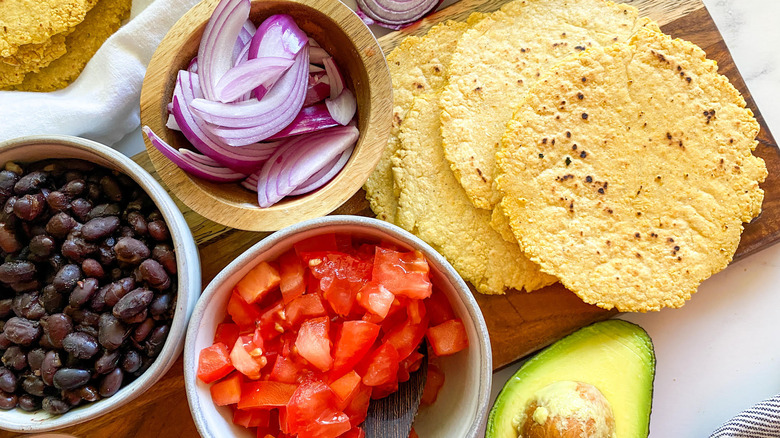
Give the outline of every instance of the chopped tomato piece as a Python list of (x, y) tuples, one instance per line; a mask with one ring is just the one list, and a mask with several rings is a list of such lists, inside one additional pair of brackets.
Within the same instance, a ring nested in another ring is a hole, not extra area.
[(441, 324), (428, 328), (426, 336), (434, 352), (438, 356), (444, 356), (456, 353), (468, 347), (469, 343), (467, 334), (464, 325), (460, 319), (456, 319), (447, 321)]
[[(347, 415), (337, 410), (337, 403), (336, 396), (329, 386), (318, 380), (307, 380), (300, 385), (292, 396), (286, 408), (286, 424), (283, 428), (288, 433), (309, 436), (337, 436), (349, 430), (351, 426)], [(318, 429), (328, 433), (321, 435), (313, 433)]]
[(395, 347), (390, 343), (384, 343), (368, 356), (365, 365), (366, 370), (363, 376), (363, 384), (370, 386), (379, 386), (396, 381), (399, 363), (399, 356)]
[(267, 381), (249, 381), (243, 383), (241, 387), (241, 398), (237, 405), (239, 409), (273, 408), (274, 407), (286, 406), (293, 394), (297, 390), (297, 385), (279, 382)]
[(297, 327), (302, 323), (304, 319), (314, 317), (325, 316), (327, 313), (319, 294), (305, 294), (294, 299), (289, 303), (285, 305), (285, 311), (287, 320), (292, 327)]
[(286, 305), (296, 298), (304, 293), (306, 289), (305, 280), (305, 267), (293, 249), (279, 256), (279, 268), (280, 282), (279, 284), (283, 302)]
[(395, 295), (385, 287), (377, 282), (372, 281), (365, 284), (360, 290), (357, 297), (359, 305), (370, 312), (374, 315), (378, 316), (380, 320), (384, 319), (388, 314), (395, 299)]
[(233, 345), (239, 335), (240, 330), (237, 324), (227, 322), (223, 322), (218, 325), (215, 332), (214, 343), (218, 343), (220, 342), (226, 345)]
[(219, 406), (223, 406), (231, 404), (235, 404), (239, 402), (241, 395), (241, 390), (242, 376), (238, 373), (234, 373), (229, 377), (214, 384), (210, 388), (212, 399), (215, 404)]
[(312, 273), (319, 281), (323, 296), (328, 302), (335, 313), (345, 317), (350, 314), (353, 305), (356, 299), (357, 293), (365, 282), (369, 280), (371, 273), (371, 263), (356, 258), (348, 254), (332, 252), (310, 260), (309, 265)]
[(236, 289), (243, 299), (248, 303), (254, 303), (261, 300), (265, 295), (275, 289), (280, 284), (280, 276), (278, 271), (266, 261), (262, 261), (248, 272), (236, 285)]
[(432, 286), (429, 276), (429, 266), (427, 261), (420, 251), (398, 252), (377, 246), (375, 256), (373, 270), (371, 279), (382, 284), (394, 294), (416, 299), (423, 299), (431, 296)]
[(286, 314), (284, 308), (283, 303), (280, 301), (264, 311), (259, 317), (257, 321), (257, 327), (260, 331), (261, 337), (265, 340), (271, 340), (283, 333), (289, 328), (289, 324), (286, 318)]
[(301, 366), (296, 363), (293, 359), (280, 354), (276, 358), (274, 365), (269, 377), (270, 380), (287, 383), (296, 383), (299, 372), (301, 370)]
[(361, 361), (371, 348), (378, 336), (380, 328), (377, 324), (356, 320), (354, 321), (345, 321), (342, 326), (336, 341), (334, 351), (334, 362), (332, 374), (334, 377), (338, 377), (350, 370), (352, 370), (357, 363)]
[(342, 411), (351, 401), (360, 388), (361, 380), (360, 374), (353, 370), (329, 384), (331, 388), (338, 398), (338, 406)]
[(199, 354), (197, 377), (205, 383), (210, 383), (222, 378), (229, 374), (234, 368), (229, 355), (228, 347), (222, 343), (216, 343), (211, 346), (203, 349)]
[(422, 363), (423, 355), (417, 351), (414, 351), (405, 359), (400, 362), (398, 372), (398, 382), (405, 382), (409, 380), (411, 376), (411, 374), (419, 369)]
[(446, 296), (442, 291), (435, 287), (434, 286), (431, 296), (427, 299), (426, 304), (427, 312), (429, 316), (429, 325), (438, 325), (448, 320), (455, 319), (456, 316)]
[(399, 360), (403, 360), (416, 350), (425, 335), (428, 324), (427, 316), (425, 316), (421, 322), (416, 324), (408, 319), (391, 330), (384, 336), (383, 341), (392, 344), (398, 352)]
[(247, 428), (256, 427), (268, 428), (270, 421), (270, 410), (260, 409), (247, 410), (235, 409), (233, 417), (233, 423)]
[(365, 421), (371, 397), (372, 388), (361, 383), (356, 393), (349, 404), (345, 409), (344, 412), (349, 416), (350, 422), (353, 426), (357, 426)]
[(442, 371), (434, 364), (428, 364), (426, 382), (421, 399), (421, 403), (430, 405), (435, 402), (444, 383), (445, 377)]
[(325, 371), (329, 370), (333, 363), (330, 351), (329, 326), (330, 322), (327, 316), (306, 320), (301, 326), (295, 344), (298, 354), (320, 370)]
[(338, 247), (335, 234), (331, 233), (314, 236), (300, 241), (293, 245), (296, 252), (302, 260), (306, 261), (306, 258), (302, 255), (303, 253), (323, 251), (337, 251)]
[(241, 330), (250, 330), (254, 328), (256, 319), (261, 315), (261, 313), (257, 306), (248, 303), (234, 290), (228, 303), (227, 310), (228, 313)]
[(398, 380), (393, 380), (382, 385), (372, 387), (371, 399), (375, 400), (380, 399), (386, 397), (395, 392), (398, 391)]
[(260, 379), (260, 370), (267, 364), (267, 360), (262, 353), (262, 349), (254, 344), (251, 336), (243, 335), (238, 337), (230, 353), (230, 359), (235, 369), (249, 378), (255, 380)]
[(410, 301), (407, 307), (407, 314), (410, 321), (414, 324), (420, 324), (423, 320), (427, 313), (425, 305), (423, 300), (410, 300)]

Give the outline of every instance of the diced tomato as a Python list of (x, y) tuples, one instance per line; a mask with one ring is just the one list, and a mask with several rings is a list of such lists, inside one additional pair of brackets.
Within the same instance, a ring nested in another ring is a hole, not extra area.
[(378, 317), (380, 321), (387, 316), (395, 299), (395, 295), (385, 287), (377, 282), (372, 281), (365, 284), (360, 290), (358, 294), (358, 303), (362, 307)]
[(445, 377), (442, 371), (434, 364), (429, 364), (427, 368), (427, 373), (426, 382), (421, 399), (421, 403), (430, 405), (435, 402), (444, 383)]
[(450, 320), (436, 326), (431, 327), (427, 329), (426, 337), (434, 352), (438, 356), (444, 356), (456, 353), (468, 347), (469, 343), (467, 334), (464, 325), (459, 318), (454, 320)]
[(329, 370), (333, 363), (333, 359), (330, 354), (329, 321), (328, 317), (320, 317), (307, 320), (301, 325), (295, 344), (299, 355), (304, 358), (317, 368), (323, 371)]
[(286, 305), (296, 298), (304, 293), (306, 289), (305, 280), (305, 267), (293, 249), (279, 256), (279, 268), (280, 282), (279, 284), (284, 304)]
[(398, 380), (393, 380), (382, 385), (372, 387), (371, 399), (375, 400), (379, 399), (384, 398), (397, 391), (398, 391)]
[[(329, 386), (318, 380), (308, 380), (299, 385), (286, 407), (286, 426), (282, 429), (291, 434), (306, 434), (306, 436), (337, 436), (351, 429), (348, 416), (337, 410), (337, 403), (336, 396)], [(317, 426), (330, 433), (340, 430), (336, 435), (314, 435), (313, 426)]]
[(261, 337), (266, 340), (273, 339), (283, 333), (289, 328), (289, 324), (287, 320), (283, 304), (280, 300), (274, 305), (264, 311), (259, 317), (257, 321), (257, 327), (260, 331)]
[(365, 365), (366, 370), (363, 374), (363, 384), (370, 386), (380, 386), (391, 382), (396, 381), (399, 363), (399, 356), (395, 347), (390, 343), (384, 343), (366, 358)]
[(269, 379), (274, 381), (288, 383), (296, 383), (301, 367), (292, 359), (283, 355), (277, 355), (273, 368), (270, 374)]
[(345, 408), (344, 412), (349, 416), (350, 422), (353, 426), (357, 426), (365, 421), (371, 397), (372, 388), (361, 383), (359, 386), (358, 390), (347, 407)]
[(384, 336), (383, 341), (392, 344), (396, 349), (400, 360), (404, 359), (417, 349), (425, 334), (428, 324), (427, 316), (424, 316), (422, 322), (417, 324), (413, 323), (408, 319), (391, 330)]
[(248, 303), (254, 303), (261, 300), (263, 296), (278, 287), (280, 282), (280, 276), (278, 271), (266, 261), (262, 261), (248, 272), (236, 285), (236, 289), (243, 299)]
[(353, 427), (349, 431), (340, 437), (344, 438), (365, 438), (366, 436), (365, 432), (362, 428), (358, 427)]
[(219, 406), (223, 406), (231, 404), (235, 404), (239, 402), (241, 395), (241, 391), (242, 375), (239, 373), (234, 373), (229, 377), (213, 384), (210, 388), (210, 392), (214, 403)]
[(423, 300), (410, 300), (407, 309), (407, 314), (409, 319), (411, 323), (416, 324), (420, 324), (423, 320), (427, 313), (425, 305)]
[(255, 380), (260, 379), (260, 370), (267, 364), (267, 360), (262, 354), (262, 349), (254, 344), (252, 340), (252, 336), (244, 335), (239, 336), (230, 353), (230, 359), (235, 369), (249, 378)]
[(359, 390), (362, 379), (356, 371), (353, 370), (339, 378), (331, 383), (330, 386), (332, 390), (336, 395), (338, 399), (338, 407), (341, 411), (350, 403), (352, 399)]
[(382, 284), (389, 290), (396, 295), (406, 296), (415, 299), (423, 299), (431, 296), (432, 286), (429, 276), (429, 266), (427, 261), (420, 251), (398, 252), (377, 246), (375, 256), (373, 270), (371, 279)]
[(246, 410), (236, 409), (233, 414), (233, 423), (247, 428), (254, 427), (268, 428), (270, 421), (270, 410), (260, 409)]
[(238, 404), (238, 409), (248, 409), (271, 408), (275, 407), (286, 406), (296, 389), (298, 385), (279, 382), (265, 381), (248, 381), (243, 383), (241, 387), (241, 398)]
[(229, 355), (228, 347), (222, 343), (216, 343), (200, 351), (198, 364), (197, 377), (205, 383), (210, 383), (222, 378), (229, 374), (234, 368)]
[(254, 329), (255, 321), (261, 314), (261, 313), (257, 306), (248, 303), (234, 290), (228, 303), (227, 310), (228, 313), (241, 330), (250, 330)]
[(214, 343), (218, 343), (220, 342), (226, 345), (233, 345), (239, 335), (239, 328), (237, 324), (228, 322), (223, 322), (218, 325), (215, 332)]
[(371, 274), (371, 263), (356, 258), (348, 254), (332, 252), (323, 254), (321, 257), (308, 261), (312, 273), (319, 281), (323, 295), (335, 313), (345, 317), (349, 315), (356, 299), (357, 293), (369, 279)]
[(335, 234), (329, 233), (315, 236), (299, 241), (293, 245), (296, 252), (299, 257), (302, 260), (306, 261), (302, 254), (305, 253), (323, 251), (337, 251), (338, 249)]
[(429, 325), (438, 325), (446, 321), (457, 318), (446, 296), (442, 291), (435, 287), (434, 286), (431, 296), (426, 301), (426, 306), (429, 317)]
[(410, 431), (409, 438), (419, 438), (413, 426)]
[(378, 336), (380, 328), (378, 325), (360, 320), (344, 322), (335, 344), (334, 353), (334, 363), (331, 375), (335, 377), (339, 377), (348, 371), (353, 369), (356, 364), (361, 361), (371, 348)]
[(325, 308), (319, 295), (315, 293), (302, 295), (294, 299), (289, 303), (285, 305), (286, 319), (292, 327), (298, 327), (306, 318), (325, 316), (327, 313)]
[(424, 356), (420, 353), (418, 351), (414, 351), (405, 359), (400, 362), (398, 370), (398, 382), (405, 382), (409, 380), (411, 376), (410, 373), (417, 371), (420, 367)]

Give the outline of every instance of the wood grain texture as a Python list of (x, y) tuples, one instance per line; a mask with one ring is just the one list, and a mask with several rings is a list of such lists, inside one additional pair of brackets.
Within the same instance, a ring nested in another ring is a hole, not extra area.
[[(325, 186), (309, 194), (287, 198), (268, 208), (257, 207), (257, 195), (237, 184), (218, 184), (190, 176), (180, 169), (153, 147), (148, 139), (144, 138), (151, 161), (161, 178), (180, 200), (203, 216), (225, 226), (252, 231), (274, 231), (302, 220), (321, 216), (330, 213), (357, 192), (377, 163), (391, 126), (392, 85), (383, 55), (372, 33), (348, 7), (339, 2), (328, 0), (301, 0), (267, 1), (254, 0), (249, 18), (258, 24), (271, 14), (284, 13), (292, 16), (300, 28), (319, 43), (333, 56), (342, 72), (349, 88), (353, 90), (358, 101), (357, 122), (360, 134), (356, 147), (344, 169)], [(147, 125), (165, 141), (176, 149), (192, 147), (180, 132), (165, 127), (168, 115), (167, 106), (171, 99), (178, 71), (185, 68), (196, 54), (204, 28), (218, 1), (208, 0), (197, 4), (174, 25), (159, 46), (149, 64), (141, 93), (141, 125)]]
[[(615, 312), (606, 311), (586, 304), (558, 284), (532, 293), (511, 293), (504, 296), (476, 296), (488, 324), (492, 342), (494, 368), (501, 368), (587, 324), (614, 316)], [(746, 227), (735, 258), (742, 258), (774, 243), (780, 238), (780, 157), (776, 143), (754, 103), (712, 19), (699, 1), (683, 1), (671, 0), (655, 1), (643, 0), (628, 3), (639, 5), (644, 3), (652, 17), (665, 23), (661, 28), (671, 35), (689, 40), (701, 46), (745, 97), (761, 126), (756, 154), (766, 160), (769, 176), (763, 185), (765, 196), (762, 214)], [(181, 358), (167, 374), (148, 392), (124, 407), (108, 415), (63, 431), (81, 437), (191, 437), (198, 436), (186, 405)], [(210, 221), (179, 204), (199, 244), (204, 285), (237, 255), (268, 234), (233, 230)], [(433, 16), (409, 32), (420, 32), (435, 19), (459, 14), (463, 15), (480, 4), (496, 10), (502, 2), (465, 0)], [(338, 213), (372, 216), (362, 190), (338, 209)], [(391, 34), (379, 40), (384, 48), (392, 47), (400, 39), (399, 34)], [(134, 158), (150, 172), (155, 171), (145, 153)], [(13, 437), (18, 434), (0, 432), (0, 438)], [(677, 13), (679, 7), (684, 7), (684, 13)]]

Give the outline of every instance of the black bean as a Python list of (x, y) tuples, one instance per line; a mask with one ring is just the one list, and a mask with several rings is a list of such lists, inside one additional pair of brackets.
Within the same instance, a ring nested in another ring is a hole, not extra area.
[(82, 277), (81, 268), (75, 264), (67, 264), (60, 269), (55, 276), (52, 283), (57, 290), (62, 293), (71, 291)]
[(84, 274), (89, 277), (93, 277), (97, 279), (102, 279), (105, 274), (103, 267), (97, 260), (90, 258), (83, 260), (81, 267)]
[(23, 394), (18, 397), (18, 407), (23, 410), (31, 412), (40, 409), (41, 403), (40, 399), (29, 394)]
[[(86, 183), (83, 179), (79, 178), (75, 178), (68, 181), (60, 190), (60, 191), (70, 197), (74, 197), (78, 196), (82, 194), (86, 188)], [(78, 176), (77, 174), (73, 176)]]
[(29, 293), (23, 293), (16, 296), (13, 301), (13, 310), (16, 315), (27, 319), (36, 320), (40, 319), (46, 312), (44, 308), (39, 301), (37, 292), (31, 292)]
[[(82, 387), (77, 389), (71, 390), (66, 390), (61, 392), (62, 400), (63, 402), (67, 403), (70, 407), (79, 405), (82, 401), (81, 392)], [(44, 409), (46, 409), (46, 401), (44, 398), (44, 405)]]
[(72, 405), (63, 400), (52, 396), (47, 396), (43, 398), (42, 404), (42, 408), (48, 413), (53, 415), (57, 415), (65, 413), (70, 410), (71, 406)]
[(69, 305), (72, 307), (81, 307), (89, 301), (97, 290), (100, 282), (95, 278), (87, 278), (82, 281), (78, 281), (76, 286), (70, 294), (69, 299)]
[(155, 298), (150, 305), (149, 309), (152, 316), (156, 319), (160, 319), (164, 317), (171, 309), (173, 299), (171, 294), (167, 293), (165, 294), (161, 294), (155, 297)]
[(77, 358), (82, 359), (91, 359), (99, 350), (98, 341), (92, 336), (83, 332), (71, 332), (63, 340), (62, 344), (65, 351)]
[(66, 211), (70, 206), (71, 197), (65, 193), (61, 191), (53, 191), (45, 198), (50, 208), (55, 211), (62, 212)]
[(152, 258), (160, 263), (165, 269), (169, 274), (174, 275), (177, 273), (177, 266), (176, 261), (175, 254), (173, 250), (170, 245), (166, 244), (157, 244), (152, 251)]
[(3, 364), (7, 367), (13, 370), (19, 371), (25, 368), (28, 364), (26, 354), (20, 347), (14, 345), (7, 348), (1, 359)]
[(109, 397), (113, 395), (120, 389), (123, 379), (123, 372), (121, 368), (116, 368), (101, 379), (99, 387), (99, 394), (104, 397)]
[(88, 216), (92, 208), (92, 203), (84, 198), (77, 198), (71, 202), (70, 208), (72, 212), (76, 217), (78, 219), (83, 222), (87, 221), (89, 219)]
[(93, 312), (87, 309), (69, 308), (64, 309), (66, 312), (70, 311), (70, 315), (73, 319), (74, 323), (82, 326), (86, 326), (97, 327), (99, 323), (100, 315), (99, 313)]
[(13, 194), (13, 190), (15, 185), (18, 181), (20, 177), (16, 173), (6, 170), (2, 170), (0, 173), (0, 199), (7, 198)]
[(53, 350), (49, 350), (46, 354), (42, 363), (40, 371), (42, 380), (48, 385), (51, 386), (53, 385), (53, 380), (54, 376), (57, 371), (62, 365), (62, 363), (58, 353)]
[(17, 396), (11, 393), (7, 393), (3, 391), (0, 391), (0, 409), (9, 410), (15, 408), (17, 404)]
[(44, 393), (46, 385), (40, 377), (35, 376), (31, 374), (26, 374), (21, 382), (21, 386), (24, 391), (30, 394), (41, 397), (44, 396)]
[(165, 324), (155, 328), (149, 336), (144, 345), (147, 353), (147, 357), (154, 358), (159, 354), (163, 347), (166, 339), (168, 335), (170, 329), (169, 325)]
[(8, 348), (14, 344), (11, 341), (7, 339), (6, 335), (4, 333), (0, 332), (0, 350), (4, 350)]
[(41, 303), (46, 311), (51, 314), (58, 312), (62, 309), (64, 299), (62, 295), (56, 289), (53, 285), (49, 284), (42, 289), (42, 293), (40, 298)]
[(121, 237), (116, 243), (113, 248), (119, 261), (131, 264), (138, 264), (142, 261), (150, 256), (150, 249), (141, 241), (131, 237)]
[(148, 232), (147, 224), (145, 216), (139, 212), (135, 211), (131, 211), (131, 212), (127, 214), (127, 222), (129, 223), (136, 235), (141, 236), (145, 236)]
[(138, 269), (141, 279), (146, 282), (153, 288), (159, 290), (165, 290), (171, 287), (171, 280), (164, 267), (160, 263), (153, 259), (146, 259), (139, 265)]
[(152, 318), (147, 318), (135, 328), (132, 338), (138, 343), (140, 343), (144, 341), (155, 326), (155, 320)]
[(29, 243), (29, 248), (31, 253), (39, 257), (44, 258), (50, 256), (54, 250), (56, 246), (54, 239), (50, 236), (45, 234), (40, 234), (32, 237)]
[(120, 358), (120, 354), (119, 350), (115, 350), (111, 351), (105, 350), (98, 358), (95, 363), (95, 371), (99, 374), (107, 374), (118, 366)]
[(120, 219), (116, 216), (109, 216), (105, 217), (99, 217), (92, 219), (85, 223), (82, 229), (82, 234), (85, 239), (89, 241), (94, 241), (104, 239), (116, 231), (120, 224)]
[(25, 292), (34, 290), (40, 288), (40, 283), (38, 280), (34, 279), (32, 280), (19, 282), (15, 283), (11, 283), (9, 286), (16, 292)]
[(80, 263), (98, 250), (98, 248), (95, 244), (87, 242), (82, 237), (73, 237), (68, 239), (62, 244), (61, 249), (62, 255), (76, 263)]
[(95, 326), (91, 325), (87, 325), (83, 323), (80, 324), (75, 327), (75, 331), (84, 333), (89, 335), (96, 339), (98, 338), (99, 334), (98, 328)]
[(9, 254), (15, 253), (22, 249), (23, 245), (18, 236), (12, 219), (7, 217), (4, 219), (0, 220), (0, 249)]
[(123, 198), (122, 189), (116, 179), (109, 175), (106, 175), (101, 178), (99, 182), (105, 196), (109, 199), (115, 202), (121, 202)]
[[(92, 178), (88, 177), (86, 195), (89, 200), (93, 202), (98, 202), (102, 196), (102, 192), (98, 183), (88, 181)], [(96, 216), (91, 216), (94, 217)]]
[(106, 290), (105, 297), (105, 304), (109, 306), (115, 306), (119, 300), (132, 290), (135, 288), (135, 280), (131, 277), (126, 277), (117, 280), (108, 285), (109, 286)]
[(90, 385), (84, 385), (79, 391), (81, 398), (86, 401), (91, 402), (97, 401), (100, 398), (97, 387)]
[(28, 365), (32, 372), (39, 372), (42, 364), (45, 357), (46, 351), (41, 348), (35, 348), (30, 351), (27, 356), (28, 360)]
[(5, 367), (0, 367), (0, 390), (5, 392), (12, 393), (16, 391), (18, 382), (16, 375), (9, 369)]
[(109, 284), (98, 289), (96, 293), (92, 297), (90, 301), (89, 306), (93, 311), (99, 312), (103, 311), (106, 307), (105, 299), (108, 288), (112, 286)]
[(39, 322), (17, 317), (11, 317), (6, 323), (4, 327), (4, 333), (9, 340), (19, 345), (30, 345), (40, 337), (42, 331)]
[(48, 181), (48, 177), (47, 173), (39, 171), (33, 171), (21, 177), (14, 186), (14, 192), (18, 195), (22, 195), (35, 192), (40, 187)]
[(46, 201), (43, 194), (39, 192), (34, 194), (27, 194), (18, 199), (14, 206), (14, 214), (22, 220), (31, 221), (36, 219), (44, 210), (46, 206)]
[(160, 219), (154, 220), (148, 223), (147, 226), (149, 234), (152, 238), (158, 241), (165, 241), (170, 239), (170, 234), (168, 229), (164, 221)]
[(68, 214), (64, 212), (59, 212), (50, 218), (46, 226), (46, 232), (57, 238), (65, 238), (78, 224), (76, 220)]
[(121, 208), (118, 204), (113, 203), (109, 204), (100, 204), (91, 209), (87, 216), (89, 220), (100, 217), (119, 216), (121, 213)]
[(85, 385), (90, 379), (91, 375), (89, 371), (87, 370), (75, 368), (61, 368), (54, 374), (53, 383), (56, 388), (61, 389), (73, 389)]
[(101, 345), (108, 350), (114, 350), (120, 347), (131, 331), (120, 321), (115, 317), (108, 313), (101, 314), (99, 325), (99, 336), (98, 338)]
[(125, 354), (122, 360), (122, 369), (129, 373), (133, 373), (137, 371), (141, 367), (142, 361), (141, 355), (138, 351), (134, 350), (128, 350)]
[(8, 261), (0, 265), (0, 282), (6, 283), (8, 284), (28, 281), (33, 280), (37, 272), (35, 265), (28, 261)]
[(146, 309), (151, 302), (154, 296), (153, 292), (151, 290), (144, 288), (137, 288), (124, 296), (119, 300), (113, 308), (113, 315), (122, 320), (126, 321)]

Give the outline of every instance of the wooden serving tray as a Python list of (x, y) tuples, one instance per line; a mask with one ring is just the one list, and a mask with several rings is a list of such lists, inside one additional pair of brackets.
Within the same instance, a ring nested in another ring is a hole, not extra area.
[[(765, 248), (780, 239), (780, 156), (777, 145), (737, 69), (720, 33), (701, 0), (634, 0), (625, 2), (637, 6), (643, 13), (659, 22), (666, 33), (691, 41), (702, 47), (743, 95), (761, 125), (756, 153), (766, 161), (769, 176), (762, 186), (765, 192), (762, 214), (745, 228), (735, 259), (741, 258)], [(604, 310), (583, 303), (575, 295), (557, 284), (532, 293), (513, 292), (503, 296), (487, 296), (475, 294), (488, 324), (493, 348), (493, 364), (496, 369), (506, 366), (587, 324), (614, 316), (617, 312)], [(146, 393), (129, 404), (107, 415), (62, 431), (81, 437), (182, 437), (197, 436), (185, 395), (181, 358), (168, 373)], [(268, 235), (231, 229), (207, 220), (177, 201), (199, 245), (204, 286), (237, 255)], [(463, 19), (473, 11), (489, 12), (499, 8), (508, 0), (464, 0), (435, 14), (409, 29), (389, 34), (378, 40), (387, 54), (407, 35), (424, 33), (433, 25), (447, 19)], [(333, 213), (373, 216), (362, 190)], [(133, 158), (154, 175), (154, 170), (145, 152)], [(0, 432), (0, 438), (17, 436), (13, 433)]]

